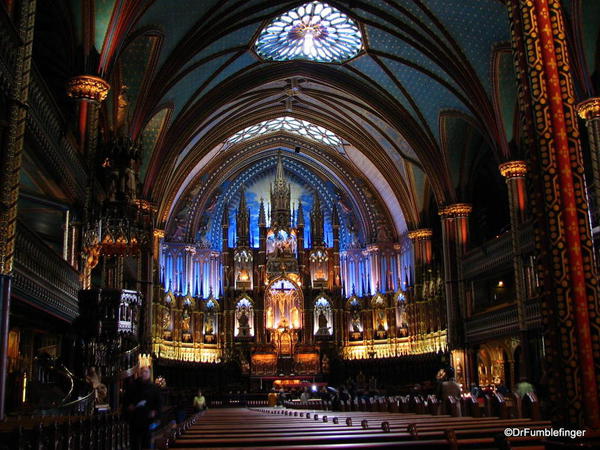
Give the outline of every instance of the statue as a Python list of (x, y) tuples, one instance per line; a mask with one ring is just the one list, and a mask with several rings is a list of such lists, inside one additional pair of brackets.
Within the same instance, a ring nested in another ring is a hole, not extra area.
[(163, 309), (162, 320), (162, 324), (163, 330), (168, 330), (170, 326), (170, 314), (169, 310), (165, 309), (164, 311)]
[(300, 326), (300, 317), (298, 309), (294, 306), (291, 311), (292, 325), (295, 328), (299, 328)]
[(328, 335), (329, 333), (328, 321), (327, 318), (322, 310), (321, 310), (318, 316), (318, 328), (317, 335)]
[(353, 332), (357, 333), (361, 332), (360, 327), (360, 319), (358, 311), (354, 311), (352, 314), (352, 320), (351, 324)]
[(247, 315), (245, 311), (242, 311), (241, 315), (238, 318), (238, 335), (244, 337), (245, 337), (249, 336), (250, 332), (249, 320)]
[(91, 385), (95, 392), (95, 404), (106, 404), (107, 394), (107, 387), (102, 383), (99, 375), (96, 371), (95, 367), (92, 367), (87, 370), (86, 381)]
[(110, 202), (116, 202), (117, 198), (117, 192), (118, 188), (117, 187), (119, 178), (119, 174), (118, 170), (112, 170), (109, 175), (109, 185), (107, 191), (107, 197)]
[(383, 310), (379, 310), (377, 313), (377, 330), (380, 331), (385, 331), (385, 313)]
[(189, 333), (190, 329), (190, 318), (189, 313), (186, 312), (188, 311), (185, 311), (183, 316), (182, 325), (182, 329), (184, 333)]
[(205, 335), (212, 335), (214, 332), (214, 320), (212, 316), (212, 314), (208, 314), (206, 319), (205, 328)]
[(137, 176), (135, 168), (135, 159), (130, 159), (128, 167), (125, 169), (124, 186), (123, 192), (124, 191), (129, 200), (135, 200), (137, 196)]

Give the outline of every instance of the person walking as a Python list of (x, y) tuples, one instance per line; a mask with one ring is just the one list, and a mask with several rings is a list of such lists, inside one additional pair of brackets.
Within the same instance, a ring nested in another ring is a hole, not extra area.
[(130, 385), (125, 397), (125, 406), (130, 423), (131, 449), (136, 450), (147, 449), (151, 447), (151, 433), (160, 420), (161, 404), (161, 400), (159, 388), (151, 380), (150, 367), (142, 367), (139, 372), (139, 377)]

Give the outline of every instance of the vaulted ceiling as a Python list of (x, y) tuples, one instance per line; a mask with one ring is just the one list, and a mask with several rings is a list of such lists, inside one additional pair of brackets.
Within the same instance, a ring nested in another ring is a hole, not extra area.
[[(326, 2), (352, 17), (360, 25), (365, 47), (358, 56), (340, 65), (305, 61), (273, 62), (262, 60), (253, 49), (258, 33), (272, 18), (306, 2), (262, 0), (95, 0), (95, 10), (89, 10), (88, 2), (72, 1), (73, 30), (80, 38), (80, 45), (89, 64), (114, 87), (106, 109), (112, 111), (122, 84), (127, 86), (131, 136), (144, 142), (145, 154), (143, 166), (144, 195), (159, 205), (159, 220), (164, 224), (184, 205), (186, 196), (194, 190), (226, 139), (247, 126), (285, 115), (303, 119), (332, 131), (344, 141), (343, 152), (330, 151), (333, 159), (346, 172), (364, 179), (394, 225), (396, 235), (419, 225), (420, 215), (432, 198), (439, 204), (463, 200), (460, 187), (473, 159), (479, 154), (499, 161), (508, 156), (516, 103), (509, 43), (510, 32), (506, 8), (501, 0), (363, 0)], [(342, 176), (331, 168), (329, 176)]]

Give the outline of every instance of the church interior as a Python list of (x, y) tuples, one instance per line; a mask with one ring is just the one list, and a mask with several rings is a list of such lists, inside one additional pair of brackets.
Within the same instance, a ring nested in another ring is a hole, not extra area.
[(600, 433), (600, 2), (591, 0), (0, 0), (0, 449), (293, 448), (598, 448)]

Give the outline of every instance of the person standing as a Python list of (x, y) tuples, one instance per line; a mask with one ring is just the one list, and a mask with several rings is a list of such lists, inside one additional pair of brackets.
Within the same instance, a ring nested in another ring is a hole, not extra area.
[(130, 385), (125, 397), (125, 405), (128, 415), (130, 424), (131, 450), (140, 450), (150, 448), (151, 444), (151, 433), (153, 425), (159, 422), (161, 409), (161, 401), (159, 389), (151, 380), (150, 371), (150, 367), (145, 367), (140, 369), (138, 378)]

